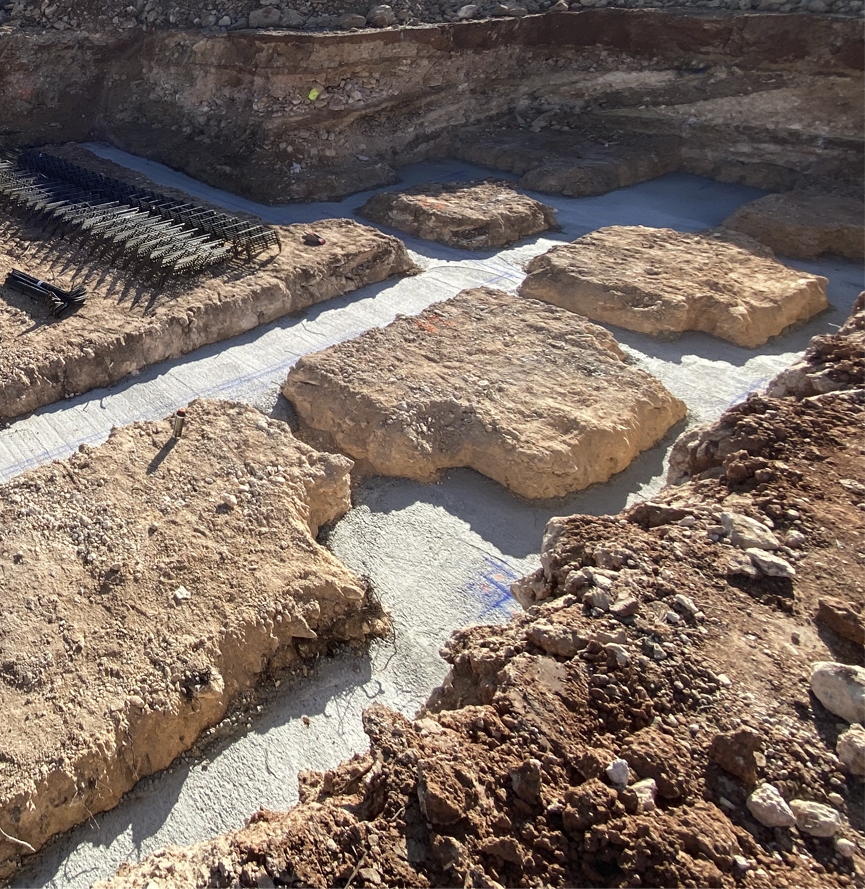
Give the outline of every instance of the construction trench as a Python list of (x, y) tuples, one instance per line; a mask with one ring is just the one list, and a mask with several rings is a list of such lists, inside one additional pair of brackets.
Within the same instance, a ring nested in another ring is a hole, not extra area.
[[(0, 742), (0, 875), (14, 886), (536, 885), (856, 886), (864, 875), (861, 604), (863, 592), (862, 343), (862, 39), (856, 16), (611, 8), (333, 33), (192, 26), (38, 28), (16, 11), (0, 30), (0, 140), (15, 171), (0, 221), (0, 272), (87, 290), (87, 302), (53, 319), (43, 298), (3, 285), (0, 459), (4, 601), (0, 608), (0, 703), (9, 717)], [(813, 663), (834, 662), (853, 702), (846, 710), (808, 674)], [(31, 147), (89, 183), (83, 193), (26, 166)], [(796, 200), (770, 212), (756, 201), (780, 192)], [(188, 410), (183, 435), (171, 436), (177, 409)], [(63, 210), (62, 238), (44, 227)]]

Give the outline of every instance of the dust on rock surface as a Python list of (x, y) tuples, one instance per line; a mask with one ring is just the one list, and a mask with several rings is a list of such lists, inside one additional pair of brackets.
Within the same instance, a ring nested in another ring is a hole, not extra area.
[(791, 269), (776, 261), (770, 250), (747, 236), (723, 229), (695, 234), (637, 226), (612, 226), (590, 233), (569, 244), (557, 246), (532, 260), (526, 267), (527, 275), (519, 290), (522, 296), (543, 300), (600, 321), (656, 336), (668, 336), (697, 329), (745, 347), (756, 347), (794, 323), (811, 317), (827, 307), (826, 278)]
[(846, 195), (785, 193), (769, 195), (739, 207), (722, 225), (749, 235), (782, 255), (813, 260), (825, 252), (852, 259), (862, 259), (865, 254), (865, 226), (863, 222), (865, 211), (861, 197)]
[(45, 237), (39, 229), (9, 219), (0, 235), (0, 282), (13, 267), (64, 287), (83, 284), (87, 291), (87, 303), (73, 314), (56, 321), (51, 317), (49, 304), (0, 284), (0, 343), (0, 417), (15, 417), (71, 395), (109, 384), (145, 366), (177, 356), (391, 276), (415, 271), (414, 265), (401, 241), (348, 219), (323, 220), (314, 224), (326, 244), (308, 247), (302, 239), (309, 226), (276, 227), (282, 245), (247, 261), (235, 261), (216, 275), (156, 286), (91, 256), (86, 245), (66, 240), (60, 244)]
[(401, 317), (383, 329), (370, 330), (353, 340), (303, 357), (290, 372), (282, 391), (299, 412), (302, 434), (324, 446), (320, 432), (372, 472), (429, 481), (442, 469), (468, 465), (524, 497), (553, 498), (604, 480), (627, 467), (637, 454), (657, 443), (685, 413), (685, 406), (649, 374), (628, 364), (615, 339), (602, 328), (564, 310), (488, 288), (476, 288), (426, 309), (418, 317)]
[[(246, 828), (186, 849), (166, 849), (98, 886), (125, 889), (180, 881), (193, 886), (302, 885), (481, 885), (829, 887), (857, 885), (865, 871), (862, 779), (846, 771), (834, 748), (845, 726), (808, 693), (809, 664), (820, 660), (861, 661), (863, 651), (814, 621), (820, 597), (829, 594), (850, 601), (865, 592), (865, 501), (841, 481), (862, 478), (865, 407), (861, 375), (836, 392), (811, 397), (755, 395), (728, 411), (717, 425), (684, 443), (679, 457), (686, 481), (615, 516), (575, 516), (551, 520), (542, 543), (541, 568), (514, 589), (530, 610), (502, 627), (476, 627), (455, 633), (444, 652), (452, 672), (414, 722), (377, 705), (365, 713), (371, 753), (357, 756), (333, 771), (301, 775), (301, 804), (289, 813), (259, 811)], [(796, 567), (791, 577), (730, 574), (729, 561), (747, 541), (726, 532), (732, 527), (772, 530), (761, 542)], [(765, 828), (746, 805), (753, 790), (769, 787), (792, 812), (830, 814), (835, 839), (813, 835), (814, 826)], [(860, 298), (854, 320), (832, 338), (842, 354), (865, 321), (865, 302)]]
[[(31, 471), (0, 488), (0, 514), (5, 531), (0, 550), (4, 589), (0, 631), (0, 702), (5, 716), (0, 742), (0, 825), (7, 834), (37, 849), (51, 836), (112, 806), (139, 778), (166, 767), (177, 754), (192, 746), (201, 730), (220, 721), (231, 701), (259, 677), (342, 642), (363, 640), (387, 625), (361, 580), (314, 540), (319, 528), (348, 511), (350, 461), (341, 456), (321, 454), (296, 440), (282, 421), (269, 420), (252, 408), (228, 402), (192, 402), (181, 439), (172, 437), (172, 421), (138, 423), (114, 430), (105, 446), (84, 447), (72, 458)], [(0, 845), (0, 875), (7, 875), (22, 847), (4, 840)]]
[(398, 192), (383, 192), (372, 197), (357, 212), (362, 216), (378, 223), (394, 227), (411, 235), (465, 249), (481, 249), (504, 246), (528, 236), (558, 228), (554, 209), (514, 190), (510, 182), (486, 181), (481, 183), (457, 184), (433, 183)]

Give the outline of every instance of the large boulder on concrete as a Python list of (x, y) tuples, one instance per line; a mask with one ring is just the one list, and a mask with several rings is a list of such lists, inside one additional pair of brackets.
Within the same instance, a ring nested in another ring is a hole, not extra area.
[(521, 295), (555, 304), (595, 320), (656, 336), (671, 336), (690, 330), (703, 331), (741, 346), (756, 347), (797, 321), (806, 319), (827, 308), (826, 289), (827, 279), (785, 267), (773, 259), (768, 250), (746, 236), (723, 232), (694, 234), (636, 226), (614, 226), (597, 230), (569, 244), (556, 246), (527, 265), (528, 275), (520, 289)]
[[(287, 425), (240, 404), (196, 401), (188, 408), (183, 437), (173, 439), (171, 422), (144, 422), (113, 430), (106, 444), (29, 472), (0, 487), (2, 606), (0, 613), (0, 829), (32, 847), (112, 806), (142, 777), (164, 768), (208, 727), (220, 722), (230, 704), (263, 674), (318, 655), (335, 642), (359, 640), (384, 627), (370, 607), (364, 584), (315, 540), (320, 527), (342, 516), (350, 507), (349, 461), (342, 456), (319, 453), (294, 438)], [(0, 841), (0, 881), (8, 876), (24, 846)]]
[(724, 227), (742, 232), (754, 238), (781, 255), (805, 259), (814, 259), (826, 252), (851, 259), (862, 259), (865, 254), (865, 205), (860, 197), (795, 193), (769, 195), (742, 206), (724, 221)]
[(358, 210), (359, 214), (377, 223), (390, 226), (418, 237), (465, 249), (478, 249), (504, 246), (527, 236), (558, 228), (554, 209), (516, 191), (508, 183), (491, 181), (466, 185), (433, 183), (403, 191), (379, 193), (371, 198)]
[(850, 723), (865, 723), (865, 668), (836, 662), (817, 662), (812, 665), (810, 679), (811, 690), (827, 710)]
[(328, 444), (361, 461), (367, 471), (430, 481), (443, 469), (468, 466), (527, 498), (557, 497), (604, 480), (627, 466), (637, 454), (659, 441), (670, 426), (685, 415), (685, 405), (648, 374), (627, 363), (613, 336), (585, 319), (554, 307), (487, 288), (478, 288), (431, 307), (417, 317), (400, 317), (385, 328), (372, 330), (353, 340), (302, 358), (290, 372), (282, 391), (296, 408), (306, 431), (327, 433)]

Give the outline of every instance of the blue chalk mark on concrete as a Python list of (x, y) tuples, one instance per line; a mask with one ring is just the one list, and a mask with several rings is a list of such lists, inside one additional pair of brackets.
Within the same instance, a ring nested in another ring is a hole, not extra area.
[(505, 562), (491, 556), (485, 556), (486, 568), (479, 578), (470, 582), (466, 587), (466, 591), (481, 602), (483, 606), (479, 614), (480, 619), (495, 612), (498, 617), (514, 613), (520, 609), (510, 591), (510, 584), (520, 576)]

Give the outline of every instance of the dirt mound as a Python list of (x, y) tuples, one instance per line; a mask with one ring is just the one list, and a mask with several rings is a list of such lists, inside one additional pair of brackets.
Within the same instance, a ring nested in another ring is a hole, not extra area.
[(515, 191), (510, 183), (487, 181), (468, 185), (434, 183), (399, 192), (386, 192), (374, 196), (356, 212), (377, 223), (394, 227), (411, 235), (466, 249), (481, 249), (504, 246), (531, 235), (558, 228), (554, 209)]
[(722, 230), (702, 235), (638, 226), (613, 226), (590, 233), (569, 244), (555, 247), (527, 264), (528, 275), (518, 291), (522, 296), (543, 300), (600, 321), (656, 336), (669, 336), (696, 329), (743, 346), (757, 347), (795, 322), (809, 318), (827, 307), (825, 278), (787, 268), (773, 259), (771, 253), (751, 238)]
[(402, 317), (386, 327), (369, 331), (354, 339), (300, 359), (290, 372), (282, 391), (298, 410), (305, 435), (323, 431), (339, 450), (361, 461), (368, 471), (429, 481), (444, 469), (468, 465), (525, 498), (556, 497), (604, 480), (628, 466), (637, 454), (658, 442), (672, 425), (684, 416), (686, 407), (649, 374), (630, 366), (612, 336), (603, 329), (560, 309), (487, 288), (467, 290), (412, 317)]
[[(614, 517), (572, 516), (550, 522), (542, 546), (540, 570), (517, 585), (519, 597), (539, 603), (505, 627), (476, 627), (456, 633), (443, 653), (453, 667), (446, 682), (414, 722), (376, 705), (365, 714), (371, 750), (330, 772), (301, 775), (301, 805), (285, 815), (261, 810), (243, 830), (185, 849), (167, 849), (99, 886), (123, 889), (180, 882), (190, 886), (305, 885), (461, 885), (835, 887), (857, 884), (865, 870), (862, 781), (841, 764), (834, 747), (845, 725), (809, 694), (809, 666), (816, 661), (861, 662), (862, 650), (814, 621), (821, 595), (849, 601), (865, 588), (862, 495), (851, 493), (850, 479), (862, 481), (865, 397), (855, 384), (841, 391), (805, 399), (756, 396), (726, 412), (717, 428), (734, 449), (726, 457), (695, 452), (694, 478)], [(796, 569), (787, 576), (730, 571), (753, 553), (774, 555)], [(785, 827), (765, 827), (764, 801), (774, 800)], [(838, 352), (855, 324), (834, 338)]]
[(724, 221), (723, 226), (749, 235), (782, 255), (812, 260), (825, 252), (852, 259), (862, 259), (865, 254), (865, 227), (863, 223), (865, 207), (861, 198), (839, 195), (790, 194), (769, 195), (744, 205)]
[(215, 277), (158, 286), (135, 280), (129, 273), (92, 258), (86, 247), (66, 240), (59, 242), (46, 239), (41, 231), (10, 220), (0, 235), (0, 282), (13, 267), (64, 287), (83, 283), (88, 293), (86, 304), (74, 314), (58, 321), (51, 318), (49, 303), (0, 285), (0, 417), (18, 416), (55, 401), (114, 382), (147, 365), (178, 356), (358, 288), (415, 269), (401, 241), (345, 218), (314, 223), (326, 242), (323, 246), (307, 246), (302, 239), (309, 226), (276, 227), (283, 247), (232, 267)]
[(0, 521), (5, 530), (0, 550), (3, 596), (0, 615), (0, 823), (0, 878), (9, 875), (22, 851), (41, 847), (51, 836), (111, 807), (141, 778), (163, 768), (192, 745), (202, 730), (220, 721), (232, 701), (261, 676), (327, 650), (331, 644), (362, 639), (383, 629), (382, 615), (370, 603), (363, 583), (314, 540), (320, 526), (341, 516), (349, 507), (349, 461), (339, 456), (321, 454), (294, 439), (286, 425), (239, 404), (198, 401), (189, 406), (183, 438), (172, 438), (172, 422), (140, 423), (114, 430), (105, 445), (29, 472), (0, 488)]

